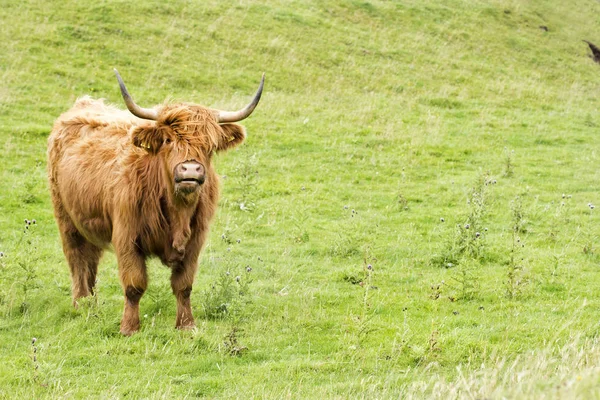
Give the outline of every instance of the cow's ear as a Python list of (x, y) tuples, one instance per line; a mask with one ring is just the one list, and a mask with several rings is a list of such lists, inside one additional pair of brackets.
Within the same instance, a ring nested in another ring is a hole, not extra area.
[(157, 153), (162, 145), (164, 138), (164, 133), (162, 129), (151, 125), (146, 126), (138, 126), (134, 128), (131, 135), (133, 144), (138, 147), (142, 148), (153, 154)]
[(243, 142), (246, 136), (245, 129), (243, 126), (236, 124), (221, 124), (220, 127), (222, 131), (222, 135), (219, 137), (216, 151), (223, 151), (237, 146)]

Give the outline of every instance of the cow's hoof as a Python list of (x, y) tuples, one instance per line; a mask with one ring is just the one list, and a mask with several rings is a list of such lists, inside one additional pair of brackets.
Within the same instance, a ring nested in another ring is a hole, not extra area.
[(122, 328), (121, 327), (120, 332), (123, 336), (131, 336), (137, 332), (139, 330), (137, 329), (126, 329)]
[(196, 326), (193, 322), (192, 324), (180, 325), (176, 326), (176, 329), (181, 330), (192, 330), (196, 328)]
[(137, 324), (131, 324), (121, 323), (120, 329), (120, 333), (125, 336), (130, 336), (134, 334), (139, 331), (139, 323)]
[(87, 297), (91, 294), (88, 293), (88, 294), (83, 293), (85, 294), (79, 294), (73, 297), (72, 302), (73, 308), (76, 310), (80, 308), (80, 302), (84, 302), (86, 298)]

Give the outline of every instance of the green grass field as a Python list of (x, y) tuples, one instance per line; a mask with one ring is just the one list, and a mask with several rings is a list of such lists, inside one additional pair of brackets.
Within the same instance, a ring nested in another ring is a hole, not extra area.
[[(0, 398), (466, 398), (600, 398), (600, 225), (595, 206), (600, 206), (600, 65), (594, 63), (584, 39), (600, 44), (600, 4), (596, 1), (521, 0), (293, 1), (32, 1), (0, 3)], [(184, 332), (175, 330), (175, 299), (169, 286), (169, 271), (154, 259), (149, 265), (150, 286), (141, 303), (142, 331), (129, 338), (118, 334), (123, 302), (114, 254), (107, 253), (101, 262), (96, 295), (76, 310), (71, 307), (70, 278), (53, 215), (46, 176), (46, 141), (54, 120), (82, 95), (101, 97), (124, 108), (112, 69), (118, 68), (138, 104), (148, 107), (166, 100), (194, 102), (221, 109), (236, 109), (248, 102), (266, 71), (265, 93), (255, 113), (244, 122), (249, 136), (243, 147), (218, 157), (216, 168), (223, 179), (219, 211), (201, 259), (192, 299), (198, 329)]]

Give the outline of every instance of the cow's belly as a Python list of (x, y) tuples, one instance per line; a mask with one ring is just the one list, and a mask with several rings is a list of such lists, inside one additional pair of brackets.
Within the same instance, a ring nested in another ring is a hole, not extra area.
[(93, 172), (89, 171), (89, 167), (84, 166), (72, 160), (67, 164), (60, 165), (58, 183), (60, 196), (64, 207), (78, 231), (89, 241), (100, 247), (105, 248), (109, 246), (112, 235), (112, 224), (109, 207), (110, 201), (109, 184), (103, 176), (102, 172), (106, 175), (108, 171), (99, 168)]
[(93, 201), (89, 203), (73, 196), (63, 196), (63, 203), (65, 208), (77, 230), (89, 241), (99, 247), (103, 248), (107, 248), (110, 244), (112, 236), (112, 222), (108, 213), (98, 207), (94, 207)]
[(110, 221), (102, 217), (92, 217), (80, 221), (77, 227), (81, 234), (89, 241), (99, 247), (104, 248), (109, 248), (112, 235), (112, 227)]

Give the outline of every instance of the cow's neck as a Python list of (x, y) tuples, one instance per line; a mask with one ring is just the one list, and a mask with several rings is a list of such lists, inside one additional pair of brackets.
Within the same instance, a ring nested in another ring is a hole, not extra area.
[(146, 238), (164, 238), (156, 242), (152, 240), (146, 243), (146, 248), (153, 252), (163, 252), (167, 259), (173, 258), (182, 260), (187, 245), (191, 237), (192, 221), (195, 217), (199, 199), (198, 193), (185, 197), (177, 196), (174, 192), (174, 187), (158, 158), (139, 160), (132, 170), (136, 177), (133, 181), (138, 183), (136, 194), (141, 200), (139, 212), (142, 223), (142, 236)]
[(183, 253), (191, 236), (191, 223), (196, 214), (196, 210), (199, 196), (196, 193), (191, 200), (189, 197), (186, 201), (182, 201), (176, 197), (172, 197), (171, 203), (168, 210), (169, 214), (168, 219), (170, 223), (170, 229), (172, 242), (171, 243), (173, 249), (178, 253)]

